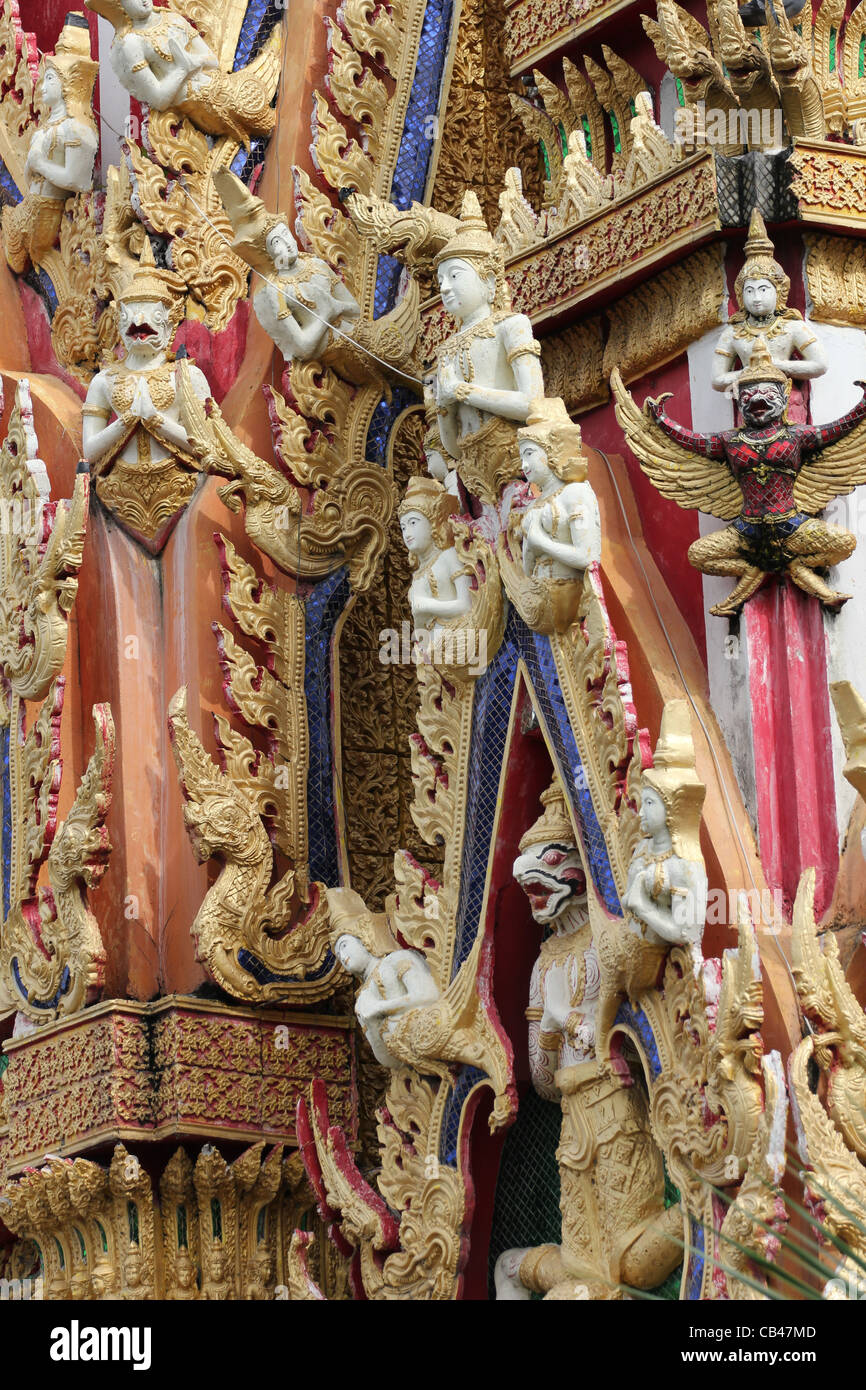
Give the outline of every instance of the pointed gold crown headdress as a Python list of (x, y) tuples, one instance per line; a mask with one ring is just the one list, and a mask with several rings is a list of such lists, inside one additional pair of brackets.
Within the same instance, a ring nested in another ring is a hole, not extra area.
[(700, 823), (706, 788), (697, 775), (695, 754), (688, 704), (683, 700), (666, 700), (663, 710), (659, 735), (654, 752), (653, 767), (643, 773), (643, 782), (658, 793), (665, 806), (674, 852), (683, 859), (695, 861), (703, 858), (700, 848)]
[(434, 267), (450, 259), (462, 259), (473, 265), (482, 277), (492, 276), (495, 281), (495, 291), (492, 306), (493, 310), (510, 309), (511, 304), (505, 280), (505, 258), (503, 245), (496, 242), (488, 228), (476, 193), (471, 189), (464, 192), (457, 228), (434, 258)]
[(360, 940), (373, 957), (381, 957), (400, 947), (391, 934), (385, 913), (370, 913), (361, 897), (356, 891), (344, 888), (326, 889), (330, 920), (330, 941), (333, 948), (341, 936), (348, 935)]
[(767, 343), (762, 334), (756, 338), (751, 354), (748, 367), (741, 372), (736, 383), (738, 391), (748, 384), (760, 382), (770, 382), (782, 385), (789, 393), (791, 386), (791, 381), (787, 374), (773, 360)]
[(536, 844), (567, 844), (576, 845), (575, 833), (566, 805), (564, 792), (559, 774), (555, 773), (550, 786), (541, 794), (542, 813), (519, 841), (519, 850), (521, 854)]
[(588, 465), (583, 449), (580, 425), (571, 420), (562, 399), (545, 397), (532, 402), (525, 426), (520, 427), (517, 432), (518, 443), (525, 441), (534, 442), (546, 452), (550, 469), (565, 482), (586, 481)]
[(787, 305), (787, 300), (790, 289), (790, 280), (774, 257), (774, 246), (767, 233), (763, 217), (757, 207), (752, 211), (745, 248), (746, 259), (735, 283), (735, 293), (739, 306), (743, 307), (743, 287), (747, 279), (767, 279), (775, 286), (777, 293), (777, 309), (784, 309)]
[(417, 512), (426, 517), (433, 528), (435, 540), (447, 525), (448, 521), (459, 509), (458, 499), (446, 491), (442, 483), (430, 476), (413, 476), (409, 480), (403, 499), (398, 510), (398, 516), (403, 516), (410, 512)]
[(119, 0), (85, 0), (86, 7), (96, 14), (107, 19), (117, 31), (127, 27), (131, 27), (131, 21), (124, 10)]
[(44, 68), (53, 68), (59, 76), (64, 99), (69, 114), (81, 114), (93, 120), (91, 104), (98, 63), (92, 59), (89, 27), (83, 14), (70, 12), (66, 17), (53, 54), (46, 54), (43, 61)]
[(227, 166), (214, 171), (213, 180), (233, 229), (232, 251), (263, 276), (272, 276), (274, 272), (273, 261), (267, 249), (267, 238), (276, 226), (284, 225), (290, 230), (289, 215), (284, 213), (270, 213), (261, 199), (252, 194), (243, 182)]
[(117, 299), (118, 303), (138, 301), (157, 301), (167, 305), (172, 311), (177, 311), (185, 290), (184, 280), (173, 271), (156, 267), (151, 244), (146, 234), (137, 268), (131, 279)]

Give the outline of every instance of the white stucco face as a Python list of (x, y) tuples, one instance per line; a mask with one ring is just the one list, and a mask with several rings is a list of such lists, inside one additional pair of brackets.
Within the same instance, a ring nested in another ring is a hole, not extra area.
[(769, 316), (775, 312), (778, 299), (776, 288), (768, 279), (746, 279), (743, 285), (743, 301), (746, 312), (751, 315), (761, 318)]
[(492, 300), (492, 292), (489, 283), (482, 279), (475, 267), (465, 260), (454, 258), (441, 263), (437, 271), (437, 277), (444, 306), (452, 315), (462, 321), (470, 317), (480, 309), (489, 305)]
[(539, 444), (531, 440), (524, 440), (519, 442), (519, 449), (523, 474), (526, 480), (532, 485), (542, 487), (550, 479), (551, 473), (546, 452)]
[(410, 511), (400, 517), (400, 527), (406, 547), (410, 554), (422, 553), (429, 548), (432, 540), (432, 527), (428, 519), (421, 512)]
[(666, 810), (662, 799), (656, 791), (650, 787), (645, 787), (641, 794), (640, 823), (642, 831), (647, 835), (652, 836), (659, 833), (665, 829), (667, 820)]
[(363, 943), (357, 937), (346, 934), (338, 938), (335, 948), (335, 953), (340, 963), (347, 972), (354, 975), (359, 975), (363, 973), (370, 958), (369, 953)]
[(278, 271), (286, 270), (297, 260), (298, 254), (297, 244), (288, 227), (285, 223), (280, 223), (271, 230), (266, 239), (266, 248), (274, 263), (275, 267)]

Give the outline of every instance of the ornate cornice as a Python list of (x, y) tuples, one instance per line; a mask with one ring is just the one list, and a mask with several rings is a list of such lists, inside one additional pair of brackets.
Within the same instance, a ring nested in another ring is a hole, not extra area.
[(357, 1116), (353, 1084), (352, 1022), (346, 1017), (249, 1010), (171, 995), (150, 1004), (114, 1000), (4, 1045), (9, 1061), (3, 1078), (8, 1127), (5, 1161), (9, 1176), (43, 1160), (47, 1151), (66, 1156), (84, 1153), (107, 1141), (155, 1141), (182, 1136), (295, 1143), (295, 1105), (315, 1076), (324, 1079), (332, 1111), (354, 1138)]

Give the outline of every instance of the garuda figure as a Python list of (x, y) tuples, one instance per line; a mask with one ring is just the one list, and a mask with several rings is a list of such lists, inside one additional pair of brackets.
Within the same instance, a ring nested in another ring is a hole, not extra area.
[(831, 499), (849, 492), (866, 479), (866, 395), (845, 417), (818, 427), (787, 422), (788, 376), (772, 360), (766, 344), (759, 339), (738, 382), (737, 393), (743, 424), (725, 432), (703, 434), (680, 426), (663, 412), (664, 396), (646, 401), (640, 412), (614, 369), (611, 380), (619, 423), (643, 469), (660, 492), (684, 508), (696, 508), (732, 524), (693, 542), (688, 551), (689, 562), (704, 573), (734, 577), (738, 581), (727, 599), (710, 610), (720, 616), (736, 614), (770, 573), (785, 574), (804, 591), (829, 607), (839, 607), (851, 596), (832, 589), (815, 571), (840, 563), (854, 552), (856, 540), (852, 533), (818, 516)]

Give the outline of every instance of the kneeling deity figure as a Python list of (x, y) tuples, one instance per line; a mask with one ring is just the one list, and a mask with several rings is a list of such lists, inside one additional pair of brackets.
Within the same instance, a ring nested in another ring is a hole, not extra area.
[(689, 562), (704, 573), (731, 576), (738, 581), (728, 597), (709, 611), (720, 616), (736, 614), (770, 574), (787, 575), (798, 587), (830, 608), (838, 608), (851, 596), (831, 588), (816, 571), (840, 563), (855, 550), (856, 536), (817, 515), (833, 499), (866, 481), (866, 394), (848, 414), (826, 425), (790, 424), (786, 416), (790, 379), (772, 360), (766, 345), (761, 339), (752, 348), (748, 367), (738, 376), (737, 393), (744, 424), (731, 430), (704, 434), (680, 426), (664, 413), (663, 397), (647, 400), (640, 413), (615, 370), (610, 380), (617, 402), (617, 417), (644, 470), (661, 493), (685, 508), (698, 508), (733, 524), (696, 540), (688, 551)]
[(544, 395), (539, 346), (527, 316), (513, 313), (505, 278), (504, 251), (488, 230), (475, 193), (465, 193), (458, 229), (434, 258), (444, 308), (458, 320), (461, 328), (440, 346), (432, 387), (441, 440), (468, 491), (488, 503), (497, 503), (501, 489), (516, 476), (515, 426), (527, 420), (531, 402)]
[(45, 58), (38, 94), (42, 114), (29, 146), (25, 166), (27, 186), (20, 204), (3, 209), (2, 226), (5, 253), (11, 269), (24, 274), (30, 262), (38, 266), (57, 241), (67, 197), (91, 190), (98, 135), (90, 103), (98, 65), (91, 59), (89, 30), (83, 16), (70, 14), (60, 34), (54, 54)]
[(538, 495), (519, 516), (524, 571), (528, 577), (566, 580), (580, 577), (582, 572), (601, 557), (601, 528), (597, 498), (587, 479), (587, 460), (583, 453), (580, 427), (571, 421), (560, 398), (547, 398), (534, 403), (526, 425), (518, 430), (518, 442), (523, 474)]
[(214, 181), (236, 234), (232, 249), (263, 277), (252, 296), (256, 318), (289, 363), (292, 359), (319, 360), (333, 340), (332, 327), (346, 332), (360, 316), (360, 305), (338, 276), (320, 257), (300, 252), (283, 213), (270, 214), (261, 200), (253, 195), (228, 168), (215, 171)]
[(191, 363), (176, 361), (168, 350), (177, 322), (175, 315), (180, 302), (173, 273), (155, 268), (150, 242), (146, 238), (137, 272), (119, 299), (119, 332), (125, 355), (121, 361), (106, 366), (91, 381), (83, 409), (83, 449), (101, 502), (154, 554), (160, 550), (172, 525), (192, 496), (203, 466), (202, 441), (192, 441), (182, 420), (183, 385), (205, 403), (212, 394), (204, 374)]
[(447, 492), (441, 483), (431, 478), (413, 477), (409, 481), (399, 512), (400, 527), (414, 574), (409, 591), (409, 601), (416, 628), (436, 630), (438, 622), (468, 613), (472, 605), (472, 575), (455, 550), (449, 520), (458, 510), (457, 499)]
[(332, 926), (331, 939), (336, 956), (345, 970), (362, 981), (355, 1002), (355, 1013), (362, 1031), (380, 1065), (398, 1069), (403, 1063), (388, 1050), (388, 1031), (391, 1023), (412, 1009), (435, 1003), (439, 998), (439, 990), (427, 962), (418, 951), (395, 948), (384, 914), (371, 914), (357, 893), (347, 889), (328, 889), (327, 894)]
[(540, 1291), (548, 1301), (621, 1298), (620, 1284), (646, 1289), (661, 1283), (682, 1259), (679, 1247), (667, 1237), (682, 1233), (680, 1208), (664, 1208), (664, 1176), (661, 1156), (652, 1139), (643, 1094), (637, 1087), (601, 1070), (595, 1060), (596, 1016), (601, 974), (589, 920), (586, 877), (558, 775), (542, 797), (543, 814), (522, 838), (512, 872), (528, 896), (534, 920), (549, 931), (532, 972), (528, 1010), (530, 1067), (534, 1089), (546, 1099), (562, 1103), (562, 1123), (558, 1157), (561, 1184), (562, 1244), (504, 1251), (497, 1261), (494, 1275), (497, 1301), (521, 1301)]
[(262, 84), (255, 75), (243, 70), (224, 74), (215, 54), (189, 21), (172, 7), (156, 9), (152, 0), (87, 0), (88, 8), (107, 19), (116, 29), (110, 52), (110, 64), (122, 86), (137, 100), (158, 111), (176, 110), (204, 132), (214, 136), (227, 136), (248, 148), (251, 135), (266, 136), (274, 130), (275, 114)]
[(791, 281), (774, 257), (774, 246), (768, 237), (762, 216), (756, 207), (752, 213), (746, 247), (746, 259), (734, 285), (739, 308), (722, 331), (716, 351), (711, 384), (720, 392), (738, 384), (744, 370), (749, 367), (753, 351), (762, 340), (774, 363), (788, 378), (799, 381), (818, 377), (827, 371), (826, 354), (815, 333), (799, 312), (786, 306)]

